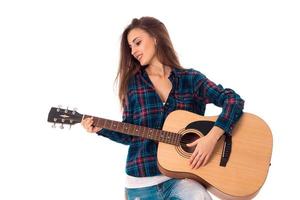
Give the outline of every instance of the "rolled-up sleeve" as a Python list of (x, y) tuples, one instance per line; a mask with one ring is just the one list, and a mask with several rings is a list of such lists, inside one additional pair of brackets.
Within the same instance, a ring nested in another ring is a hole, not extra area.
[(227, 88), (223, 89), (222, 85), (217, 85), (211, 81), (199, 72), (195, 74), (194, 81), (194, 91), (196, 96), (199, 99), (203, 100), (205, 104), (212, 103), (219, 107), (222, 107), (222, 111), (216, 120), (215, 125), (223, 129), (226, 133), (231, 134), (235, 124), (243, 113), (244, 101), (234, 90)]

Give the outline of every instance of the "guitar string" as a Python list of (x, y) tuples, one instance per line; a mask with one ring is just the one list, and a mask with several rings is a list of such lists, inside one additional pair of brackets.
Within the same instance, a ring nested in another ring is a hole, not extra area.
[[(170, 136), (173, 137), (171, 141), (171, 139), (165, 139), (168, 140), (171, 142), (174, 140), (177, 141), (177, 137), (181, 138), (182, 136), (182, 135), (177, 133), (171, 132), (166, 131), (157, 129), (158, 130), (160, 130), (158, 131), (163, 133), (159, 135), (165, 134), (164, 135), (172, 133), (170, 134), (173, 135), (175, 134), (177, 136)], [(180, 142), (180, 144), (184, 145), (194, 142), (195, 140), (192, 141), (187, 139), (181, 139)], [(113, 122), (110, 124), (116, 123), (114, 124), (123, 123), (121, 122), (111, 120), (108, 120)], [(96, 121), (97, 125), (100, 119), (98, 118), (97, 119), (97, 123)], [(143, 128), (150, 129), (152, 128), (145, 127)], [(117, 131), (123, 131), (118, 129), (117, 129)], [(135, 125), (129, 124), (133, 126)], [(146, 131), (148, 132), (151, 130)], [(107, 121), (106, 119), (105, 121)], [(147, 133), (146, 134), (147, 136)]]
[[(179, 136), (180, 142), (179, 141), (180, 145), (185, 145), (185, 146), (190, 143), (194, 142), (195, 140), (193, 141), (185, 139), (181, 139), (182, 135), (177, 133), (165, 131), (163, 130), (159, 130), (159, 132), (163, 133), (159, 135), (165, 134), (164, 135), (172, 133), (170, 134), (172, 135), (176, 135), (172, 137), (175, 137), (171, 139), (173, 140), (169, 139), (166, 140), (169, 140), (171, 143), (174, 139), (175, 141), (179, 140), (177, 139)], [(214, 156), (215, 155), (219, 155), (219, 156), (223, 154), (221, 153), (215, 152)], [(97, 125), (99, 121), (99, 118), (96, 123)], [(150, 129), (152, 128), (145, 127), (146, 129)], [(117, 122), (117, 121), (114, 123), (120, 123), (122, 122)], [(123, 130), (119, 130), (118, 129), (116, 130), (121, 131)], [(147, 131), (149, 132), (151, 130)], [(106, 119), (105, 121), (107, 121)], [(134, 126), (133, 124), (132, 126)]]

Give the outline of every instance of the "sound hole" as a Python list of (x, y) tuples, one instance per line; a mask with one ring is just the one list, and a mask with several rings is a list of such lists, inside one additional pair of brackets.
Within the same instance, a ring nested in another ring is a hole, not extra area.
[(198, 136), (197, 134), (192, 132), (187, 132), (189, 133), (184, 134), (181, 138), (180, 144), (183, 150), (189, 153), (192, 153), (195, 149), (196, 146), (190, 147), (187, 146), (187, 144), (191, 143), (198, 139), (199, 138), (199, 134)]

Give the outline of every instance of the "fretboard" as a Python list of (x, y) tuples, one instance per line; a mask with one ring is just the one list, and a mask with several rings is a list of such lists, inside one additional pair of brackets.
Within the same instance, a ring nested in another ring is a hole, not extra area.
[[(181, 135), (177, 133), (170, 132), (157, 129), (150, 128), (143, 126), (139, 126), (127, 123), (115, 121), (113, 120), (104, 119), (104, 118), (93, 117), (94, 122), (94, 126), (104, 128), (109, 130), (118, 132), (129, 135), (142, 137), (148, 139), (150, 139), (156, 141), (170, 144), (175, 145), (179, 145), (180, 143)], [(84, 118), (90, 117), (92, 116), (84, 115)]]

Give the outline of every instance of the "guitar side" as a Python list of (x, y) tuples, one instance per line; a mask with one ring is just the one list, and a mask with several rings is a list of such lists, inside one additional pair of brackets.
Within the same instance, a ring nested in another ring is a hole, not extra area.
[[(192, 152), (187, 152), (180, 146), (175, 146), (164, 143), (159, 143), (158, 154), (158, 164), (161, 172), (168, 176), (178, 178), (183, 178), (188, 177), (201, 182), (213, 193), (223, 199), (249, 199), (256, 195), (256, 194), (265, 182), (270, 164), (272, 151), (272, 136), (271, 131), (267, 124), (260, 118), (250, 113), (244, 113), (237, 123), (232, 134), (232, 148), (228, 163), (225, 167), (219, 166), (223, 147), (224, 137), (220, 138), (210, 159), (206, 166), (195, 169), (191, 169), (189, 162), (189, 158)], [(178, 110), (169, 114), (163, 126), (163, 130), (173, 132), (185, 134), (193, 132), (201, 137), (203, 136), (200, 130), (185, 130), (186, 127), (193, 122), (202, 121), (207, 121), (216, 122), (217, 116), (208, 117), (199, 115), (186, 111)]]

